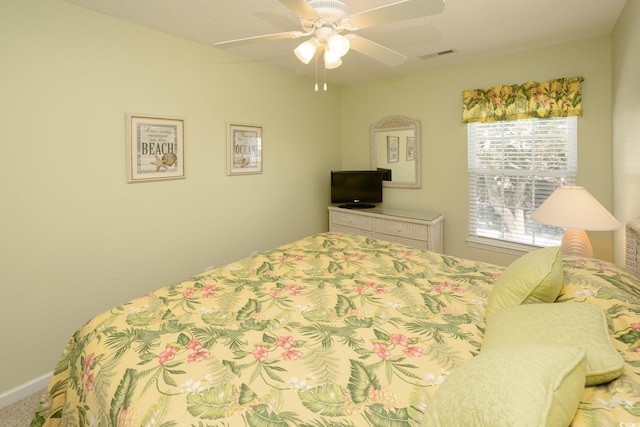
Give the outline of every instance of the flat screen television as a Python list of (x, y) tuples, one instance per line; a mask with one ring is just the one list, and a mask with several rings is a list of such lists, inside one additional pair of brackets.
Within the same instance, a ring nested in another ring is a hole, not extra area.
[(370, 208), (375, 207), (375, 203), (382, 203), (383, 173), (380, 171), (372, 170), (353, 171), (331, 171), (331, 202), (337, 204), (341, 207), (354, 209), (361, 208)]

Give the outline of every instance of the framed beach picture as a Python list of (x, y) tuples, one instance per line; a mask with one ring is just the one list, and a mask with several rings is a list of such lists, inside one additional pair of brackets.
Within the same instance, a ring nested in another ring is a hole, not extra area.
[(394, 163), (399, 161), (399, 136), (387, 136), (387, 163)]
[(239, 124), (233, 124), (229, 123), (227, 131), (228, 142), (227, 143), (227, 175), (257, 174), (262, 173), (262, 127), (253, 125)]
[(413, 137), (409, 137), (409, 135), (406, 139), (406, 159), (407, 161), (411, 161), (415, 160), (415, 138)]
[(138, 182), (185, 178), (185, 119), (172, 117), (134, 114), (127, 114), (126, 118), (127, 136), (127, 179), (129, 183)]

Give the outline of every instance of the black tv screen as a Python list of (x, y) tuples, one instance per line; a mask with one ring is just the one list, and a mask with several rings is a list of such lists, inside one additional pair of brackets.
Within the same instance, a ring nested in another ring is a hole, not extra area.
[(382, 202), (382, 189), (383, 173), (376, 170), (365, 170), (361, 171), (331, 171), (331, 203), (344, 203), (346, 207), (374, 207), (370, 204)]

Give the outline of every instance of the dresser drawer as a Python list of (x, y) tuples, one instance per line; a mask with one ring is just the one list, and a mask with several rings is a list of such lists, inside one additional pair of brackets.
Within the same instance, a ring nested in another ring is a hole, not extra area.
[(395, 236), (415, 240), (428, 241), (429, 237), (429, 227), (428, 225), (382, 219), (378, 219), (376, 218), (374, 222), (374, 231), (379, 234), (384, 235)]
[(418, 240), (412, 239), (407, 239), (389, 235), (376, 234), (376, 238), (387, 241), (400, 244), (418, 249), (427, 250), (432, 250), (431, 246), (430, 246), (429, 242), (425, 241)]
[(373, 231), (373, 219), (372, 217), (353, 214), (346, 212), (340, 212), (332, 211), (330, 215), (330, 221), (331, 225), (338, 225), (347, 227), (354, 228), (370, 232)]
[(341, 233), (354, 234), (406, 245), (415, 248), (423, 249), (443, 253), (443, 216), (439, 214), (403, 210), (379, 207), (370, 209), (354, 210), (340, 208), (336, 206), (329, 206), (329, 231)]

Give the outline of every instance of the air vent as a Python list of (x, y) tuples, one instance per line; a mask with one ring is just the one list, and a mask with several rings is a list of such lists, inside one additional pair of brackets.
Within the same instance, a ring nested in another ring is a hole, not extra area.
[(422, 60), (450, 54), (454, 53), (456, 51), (453, 49), (447, 49), (449, 50), (445, 50), (434, 53), (422, 55), (423, 56), (419, 56), (419, 59), (423, 59)]

